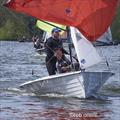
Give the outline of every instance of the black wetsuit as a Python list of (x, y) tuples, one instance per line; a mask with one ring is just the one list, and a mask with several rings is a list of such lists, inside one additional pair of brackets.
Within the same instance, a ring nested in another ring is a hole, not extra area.
[[(70, 67), (71, 63), (69, 59), (67, 59), (67, 58), (64, 54), (61, 59), (62, 60), (58, 60), (57, 68), (59, 73), (64, 73), (66, 71), (62, 70), (62, 67), (66, 67), (69, 66)], [(70, 70), (70, 68), (68, 69)]]
[(60, 39), (55, 39), (52, 37), (51, 37), (47, 39), (45, 43), (45, 50), (47, 55), (46, 58), (46, 64), (47, 70), (49, 74), (49, 75), (53, 75), (56, 74), (57, 69), (56, 66), (57, 59), (54, 55), (54, 51), (56, 48), (60, 48), (62, 52), (63, 53), (68, 54), (66, 50), (64, 50), (62, 44), (62, 40)]

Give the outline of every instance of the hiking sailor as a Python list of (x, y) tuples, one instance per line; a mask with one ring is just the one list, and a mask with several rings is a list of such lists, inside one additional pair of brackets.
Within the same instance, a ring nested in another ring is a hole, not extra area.
[(71, 63), (69, 59), (65, 56), (59, 48), (57, 48), (54, 50), (55, 52), (54, 56), (55, 55), (57, 59), (57, 66), (56, 64), (57, 67), (57, 71), (60, 73), (64, 73), (72, 71), (71, 70)]
[(53, 51), (55, 51), (55, 54), (54, 54), (57, 58), (57, 66), (56, 64), (58, 73), (64, 73), (72, 71), (76, 71), (80, 70), (80, 68), (78, 60), (76, 57), (73, 57), (73, 59), (72, 64), (68, 57), (68, 55), (64, 55), (60, 49), (58, 48), (57, 48)]
[(34, 48), (39, 49), (43, 48), (42, 42), (38, 36), (36, 35), (37, 36), (33, 36), (32, 38), (34, 46)]
[(55, 55), (55, 49), (58, 48), (62, 51), (62, 53), (68, 54), (69, 53), (65, 50), (63, 48), (62, 40), (60, 38), (60, 31), (62, 31), (57, 28), (53, 28), (51, 32), (52, 36), (46, 40), (45, 45), (45, 50), (47, 55), (45, 60), (46, 64), (47, 72), (48, 70), (49, 75), (53, 75), (56, 74), (57, 68), (56, 67), (57, 57)]

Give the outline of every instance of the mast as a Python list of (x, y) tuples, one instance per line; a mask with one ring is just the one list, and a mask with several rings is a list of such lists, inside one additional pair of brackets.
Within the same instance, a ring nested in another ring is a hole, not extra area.
[(73, 66), (72, 53), (71, 46), (71, 38), (70, 27), (67, 26), (66, 28), (67, 34), (68, 45), (70, 56), (70, 60), (73, 68)]
[(42, 41), (45, 42), (46, 34), (48, 33), (44, 32), (43, 31)]

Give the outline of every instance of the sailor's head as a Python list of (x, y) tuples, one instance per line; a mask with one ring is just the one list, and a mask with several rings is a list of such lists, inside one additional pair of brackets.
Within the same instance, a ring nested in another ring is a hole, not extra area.
[(54, 38), (59, 38), (61, 30), (57, 28), (53, 28), (51, 32), (51, 33)]

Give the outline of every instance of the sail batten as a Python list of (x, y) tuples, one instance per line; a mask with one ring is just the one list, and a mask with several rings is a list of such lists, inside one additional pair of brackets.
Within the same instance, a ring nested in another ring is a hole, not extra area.
[(3, 5), (15, 11), (25, 13), (39, 19), (56, 23), (68, 26), (73, 26), (77, 28), (88, 40), (93, 41), (95, 40), (106, 31), (108, 27), (111, 23), (114, 15), (118, 0), (8, 0), (10, 1)]

